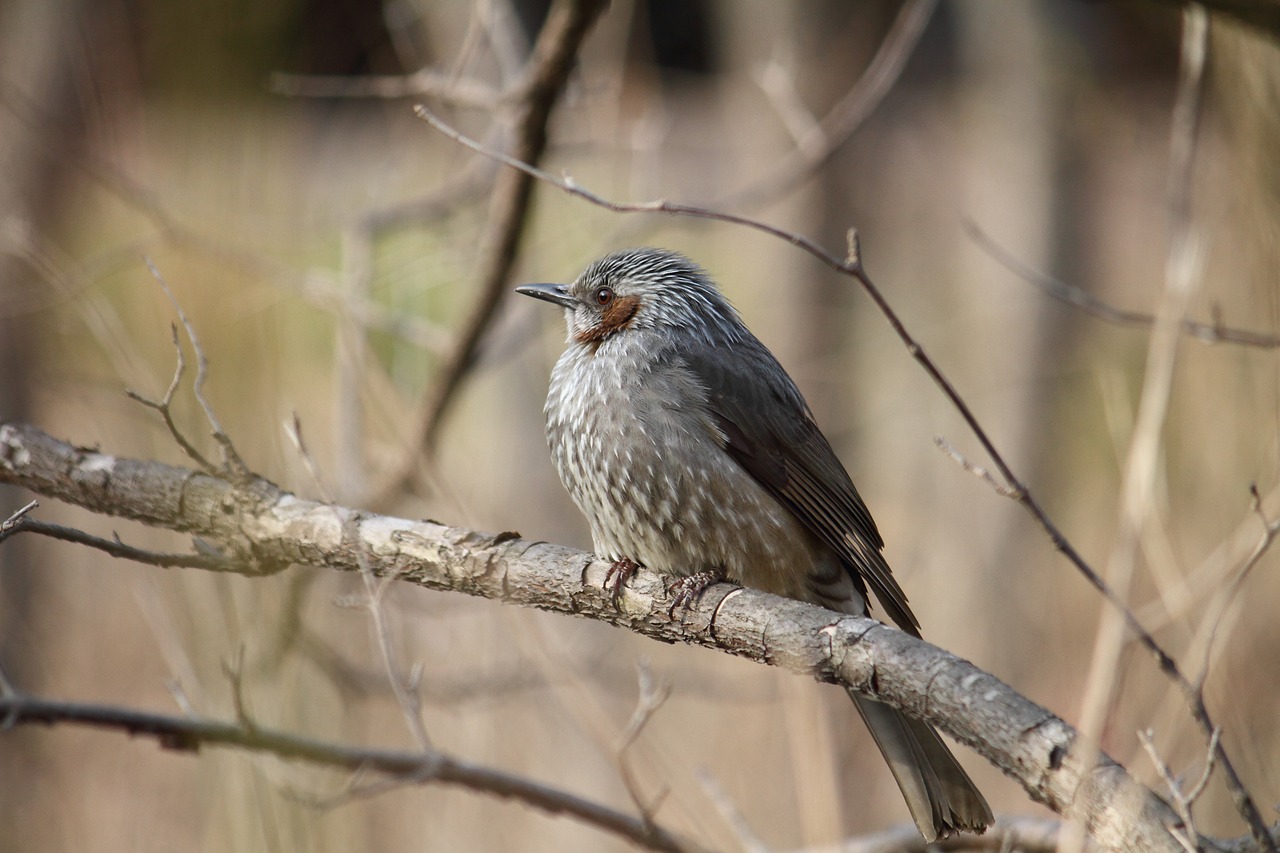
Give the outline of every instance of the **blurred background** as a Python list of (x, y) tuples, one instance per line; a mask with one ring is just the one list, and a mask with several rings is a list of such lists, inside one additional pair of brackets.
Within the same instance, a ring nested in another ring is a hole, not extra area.
[[(590, 548), (586, 526), (558, 484), (543, 443), (541, 402), (565, 333), (556, 313), (508, 292), (522, 281), (568, 281), (595, 256), (632, 244), (678, 248), (704, 265), (797, 380), (873, 512), (927, 636), (1078, 724), (1101, 600), (1017, 506), (934, 447), (940, 435), (976, 465), (989, 466), (977, 442), (861, 291), (786, 243), (737, 226), (607, 211), (540, 185), (503, 295), (468, 373), (422, 454), (421, 425), (477, 299), (496, 167), (413, 117), (418, 101), (500, 150), (510, 143), (510, 90), (547, 13), (540, 2), (380, 0), (5, 0), (0, 10), (0, 415), (115, 454), (186, 464), (157, 417), (122, 391), (160, 398), (173, 373), (172, 304), (145, 264), (151, 260), (192, 322), (210, 364), (205, 394), (253, 469), (304, 496)], [(1105, 565), (1118, 529), (1120, 485), (1147, 359), (1148, 329), (1107, 322), (1057, 301), (992, 255), (973, 227), (1021, 263), (1124, 310), (1152, 313), (1162, 296), (1169, 245), (1169, 140), (1181, 28), (1177, 4), (1152, 2), (764, 2), (616, 0), (591, 31), (552, 123), (544, 165), (616, 200), (708, 203), (811, 236), (837, 255), (856, 226), (869, 273), (1064, 533), (1097, 568)], [(824, 844), (909, 819), (896, 787), (841, 690), (702, 650), (665, 647), (598, 624), (394, 584), (382, 599), (387, 635), (403, 668), (420, 667), (426, 731), (440, 749), (632, 810), (625, 774), (664, 825), (726, 850), (742, 845), (710, 793), (719, 786), (771, 848)], [(414, 742), (391, 691), (360, 578), (299, 567), (262, 580), (135, 566), (68, 545), (18, 537), (0, 547), (0, 666), (20, 688), (37, 694), (179, 713), (175, 692), (206, 716), (235, 717), (228, 663), (240, 667), (246, 706), (260, 724), (350, 744), (411, 748)], [(0, 850), (621, 850), (612, 836), (511, 803), (436, 786), (346, 797), (347, 777), (230, 752), (166, 753), (151, 743), (66, 726), (0, 735)], [(1206, 688), (1226, 745), (1269, 820), (1280, 794), (1279, 556), (1268, 554), (1237, 587), (1232, 582), (1264, 530), (1249, 493), (1255, 483), (1267, 517), (1280, 516), (1280, 372), (1274, 347), (1206, 343), (1182, 339), (1130, 601), (1190, 674), (1198, 672), (1219, 611)], [(1273, 33), (1215, 15), (1191, 194), (1205, 261), (1190, 308), (1194, 320), (1276, 335), (1280, 233), (1280, 56)], [(1146, 727), (1175, 771), (1198, 774), (1205, 747), (1179, 696), (1138, 648), (1124, 651), (1102, 745), (1148, 784), (1160, 783), (1135, 734)], [(187, 549), (185, 539), (42, 502), (38, 516), (157, 549)], [(999, 815), (1045, 814), (1012, 783), (964, 748), (959, 754)], [(672, 693), (635, 743), (620, 756), (642, 665)], [(1235, 836), (1243, 832), (1218, 774), (1197, 809), (1203, 832)], [(174, 407), (181, 427), (213, 457), (217, 453), (187, 384)], [(876, 54), (903, 69), (881, 98), (856, 89)], [(285, 429), (296, 413), (319, 475), (313, 476)], [(5, 489), (1, 517), (30, 497)]]

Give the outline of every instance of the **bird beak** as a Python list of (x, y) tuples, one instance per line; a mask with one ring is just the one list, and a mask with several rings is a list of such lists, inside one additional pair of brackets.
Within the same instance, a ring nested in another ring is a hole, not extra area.
[(579, 301), (567, 293), (565, 285), (555, 284), (527, 284), (515, 288), (517, 293), (555, 304), (568, 309), (574, 309)]

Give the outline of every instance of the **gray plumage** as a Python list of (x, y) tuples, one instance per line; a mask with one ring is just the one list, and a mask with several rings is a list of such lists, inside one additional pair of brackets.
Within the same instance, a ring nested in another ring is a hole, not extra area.
[[(680, 254), (649, 248), (616, 252), (592, 263), (572, 285), (526, 285), (519, 292), (565, 307), (569, 344), (553, 370), (545, 409), (548, 444), (560, 478), (590, 525), (596, 554), (614, 561), (629, 560), (661, 572), (683, 576), (713, 570), (740, 584), (862, 616), (868, 613), (868, 587), (898, 627), (919, 637), (919, 625), (881, 552), (884, 544), (863, 501), (812, 416), (800, 392), (769, 350), (749, 331), (703, 270)], [(932, 728), (889, 707), (850, 692), (899, 785), (921, 833), (929, 840), (961, 830), (982, 831), (993, 819), (986, 802)]]

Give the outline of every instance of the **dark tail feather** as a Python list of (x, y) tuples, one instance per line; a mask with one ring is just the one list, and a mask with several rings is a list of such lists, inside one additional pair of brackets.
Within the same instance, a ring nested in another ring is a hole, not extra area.
[(980, 833), (993, 823), (993, 816), (984, 798), (931, 726), (903, 715), (895, 709), (849, 690), (851, 696), (875, 740), (902, 792), (915, 823), (926, 840), (931, 841), (962, 831)]

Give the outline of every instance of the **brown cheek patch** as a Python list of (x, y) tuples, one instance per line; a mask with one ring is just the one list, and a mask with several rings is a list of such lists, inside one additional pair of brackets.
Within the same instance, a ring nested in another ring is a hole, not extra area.
[(640, 307), (640, 298), (635, 296), (616, 297), (604, 310), (599, 324), (591, 328), (580, 331), (575, 335), (575, 339), (579, 344), (597, 346), (612, 334), (627, 327)]

